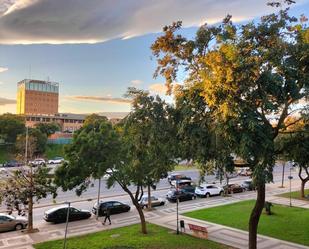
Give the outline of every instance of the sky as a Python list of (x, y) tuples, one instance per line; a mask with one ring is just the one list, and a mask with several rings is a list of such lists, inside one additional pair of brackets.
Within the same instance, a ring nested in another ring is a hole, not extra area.
[[(274, 10), (266, 5), (268, 0), (92, 0), (0, 0), (0, 113), (10, 112), (15, 114), (16, 104), (16, 94), (17, 82), (27, 78), (60, 82), (60, 92), (59, 111), (76, 113), (113, 112), (125, 112), (130, 110), (130, 103), (123, 97), (128, 87), (132, 86), (149, 91), (154, 94), (159, 94), (169, 101), (169, 97), (164, 96), (165, 90), (163, 78), (154, 79), (153, 74), (156, 67), (155, 59), (151, 57), (150, 46), (160, 34), (162, 27), (178, 20), (183, 21), (184, 28), (182, 32), (185, 36), (193, 38), (198, 27), (206, 22), (212, 25), (219, 22), (228, 14), (232, 14), (234, 22), (245, 22), (253, 19), (258, 20), (259, 16), (269, 13)], [(309, 17), (309, 0), (296, 0), (297, 4), (291, 8), (291, 13), (298, 17), (301, 13)], [(183, 82), (181, 76), (176, 82)]]

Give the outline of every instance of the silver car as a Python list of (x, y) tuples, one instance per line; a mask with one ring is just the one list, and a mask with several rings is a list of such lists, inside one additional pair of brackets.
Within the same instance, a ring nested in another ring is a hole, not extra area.
[(1, 213), (0, 214), (0, 232), (16, 230), (21, 230), (26, 228), (28, 224), (28, 222), (26, 218), (22, 217), (16, 217), (14, 216)]
[[(151, 206), (154, 207), (158, 206), (162, 206), (166, 203), (165, 202), (163, 199), (155, 197), (156, 196), (151, 196)], [(139, 203), (142, 208), (146, 207), (147, 209), (148, 207), (148, 196), (143, 196), (140, 201)]]

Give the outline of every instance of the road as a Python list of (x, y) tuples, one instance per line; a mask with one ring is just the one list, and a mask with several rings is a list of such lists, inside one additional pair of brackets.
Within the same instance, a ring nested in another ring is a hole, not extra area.
[[(44, 212), (49, 209), (56, 205), (63, 205), (63, 203), (67, 201), (74, 202), (72, 205), (77, 208), (91, 210), (92, 206), (96, 202), (98, 187), (98, 179), (93, 182), (93, 187), (90, 187), (81, 197), (77, 197), (74, 190), (66, 192), (59, 191), (58, 197), (56, 199), (56, 203), (49, 197), (40, 201), (36, 206), (34, 213), (34, 223), (38, 225), (47, 225), (42, 219)], [(102, 180), (101, 199), (108, 200), (115, 200), (123, 202), (129, 204), (131, 207), (132, 205), (131, 201), (127, 194), (123, 191), (119, 185), (115, 185), (113, 188), (109, 189), (106, 188), (106, 180)], [(152, 192), (154, 195), (165, 199), (166, 194), (170, 186), (167, 179), (162, 179), (157, 186), (157, 190)], [(177, 173), (182, 173), (186, 175), (191, 177), (193, 181), (198, 182), (199, 174), (197, 170), (187, 170), (185, 171), (177, 171)], [(278, 165), (274, 168), (274, 183), (278, 183), (281, 182), (282, 170), (282, 166)], [(230, 180), (231, 183), (240, 183), (249, 177), (239, 176)], [(211, 175), (206, 177), (206, 181), (211, 182), (216, 180), (215, 176)], [(165, 208), (174, 207), (176, 204), (166, 203)], [(292, 169), (292, 175), (297, 178), (297, 173), (295, 169)], [(286, 168), (286, 180), (289, 173), (289, 165)], [(135, 213), (135, 208), (132, 207), (132, 212)], [(269, 184), (270, 188), (271, 188), (272, 184)], [(216, 198), (223, 198), (221, 197), (213, 197)]]

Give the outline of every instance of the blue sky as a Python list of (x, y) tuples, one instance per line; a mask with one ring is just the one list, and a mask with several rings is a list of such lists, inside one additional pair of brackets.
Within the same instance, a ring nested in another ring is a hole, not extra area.
[[(16, 83), (24, 78), (47, 79), (60, 83), (60, 111), (78, 113), (129, 111), (130, 105), (121, 99), (127, 88), (133, 86), (149, 90), (154, 93), (163, 94), (164, 82), (162, 78), (153, 79), (153, 73), (156, 65), (155, 60), (150, 60), (151, 54), (150, 47), (164, 25), (176, 20), (183, 20), (185, 35), (193, 37), (198, 25), (207, 21), (211, 23), (217, 22), (228, 13), (232, 14), (235, 21), (244, 21), (268, 13), (270, 10), (262, 0), (249, 0), (245, 3), (241, 0), (197, 0), (193, 1), (185, 0), (129, 0), (125, 1), (97, 0), (82, 1), (74, 0), (74, 9), (71, 0), (0, 0), (0, 113), (7, 112), (15, 112)], [(309, 0), (298, 1), (298, 5), (292, 8), (292, 13), (298, 16), (303, 13), (309, 17)]]

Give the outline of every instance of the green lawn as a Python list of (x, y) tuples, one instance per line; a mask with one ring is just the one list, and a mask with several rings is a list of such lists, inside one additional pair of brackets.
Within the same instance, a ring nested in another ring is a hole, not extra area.
[(45, 155), (48, 159), (50, 159), (54, 157), (61, 156), (59, 157), (64, 157), (64, 146), (66, 145), (60, 144), (47, 144), (46, 148)]
[[(293, 191), (295, 192), (291, 192), (291, 197), (294, 199), (305, 200), (309, 201), (308, 199), (304, 199), (300, 197), (300, 191)], [(290, 193), (288, 192), (289, 193), (285, 193), (277, 195), (278, 196), (288, 198), (290, 197)], [(305, 189), (305, 196), (309, 195), (309, 189)]]
[[(264, 235), (309, 246), (309, 209), (297, 208), (278, 205), (274, 204), (272, 208), (273, 215), (269, 216), (263, 213), (260, 219), (258, 233)], [(251, 201), (246, 201), (217, 207), (190, 212), (185, 214), (186, 216), (228, 226), (248, 231), (248, 225), (249, 217), (255, 201), (249, 200)]]
[[(225, 249), (231, 248), (208, 240), (204, 240), (192, 237), (188, 235), (177, 235), (169, 230), (168, 229), (151, 224), (147, 224), (148, 232), (147, 236), (140, 233), (140, 224), (130, 226), (114, 229), (77, 237), (70, 238), (67, 243), (68, 248), (81, 249), (105, 249), (109, 248), (118, 249), (124, 248), (133, 249), (139, 249), (143, 248), (152, 249)], [(62, 240), (56, 240), (34, 245), (36, 249), (62, 249), (63, 244)]]

